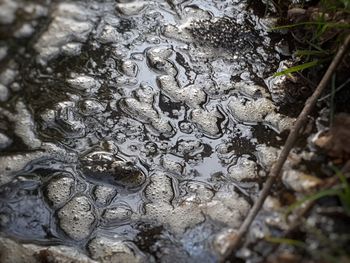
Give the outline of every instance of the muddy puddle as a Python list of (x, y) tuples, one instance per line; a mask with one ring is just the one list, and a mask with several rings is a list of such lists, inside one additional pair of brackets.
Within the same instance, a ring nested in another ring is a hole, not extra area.
[[(59, 255), (79, 254), (75, 260), (105, 262), (218, 262), (226, 235), (238, 228), (254, 201), (270, 166), (275, 159), (297, 112), (286, 113), (280, 110), (281, 102), (286, 100), (280, 79), (271, 77), (283, 64), (289, 53), (281, 36), (267, 32), (275, 19), (259, 17), (248, 5), (248, 1), (233, 0), (213, 1), (202, 0), (182, 1), (23, 1), (3, 0), (0, 5), (0, 224), (1, 236), (34, 246), (66, 246), (71, 249)], [(39, 252), (39, 257), (48, 256)]]

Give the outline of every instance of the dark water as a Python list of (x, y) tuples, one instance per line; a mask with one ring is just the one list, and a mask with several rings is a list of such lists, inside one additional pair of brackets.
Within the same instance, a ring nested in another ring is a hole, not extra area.
[(219, 256), (210, 244), (222, 228), (238, 229), (264, 179), (265, 173), (283, 142), (292, 119), (277, 112), (284, 93), (264, 84), (285, 57), (277, 51), (282, 44), (280, 37), (266, 32), (271, 20), (261, 18), (243, 1), (194, 1), (154, 1), (117, 3), (113, 1), (43, 1), (13, 2), (13, 20), (0, 26), (1, 46), (4, 56), (0, 60), (0, 81), (8, 93), (0, 103), (0, 171), (1, 175), (0, 200), (0, 230), (5, 235), (22, 241), (44, 244), (69, 244), (99, 260), (95, 240), (123, 241), (137, 256), (161, 262), (215, 262)]

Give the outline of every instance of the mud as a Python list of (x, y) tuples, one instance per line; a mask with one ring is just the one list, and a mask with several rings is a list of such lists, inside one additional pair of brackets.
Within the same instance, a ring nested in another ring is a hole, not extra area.
[[(279, 81), (273, 81), (269, 78), (286, 58), (280, 37), (272, 36), (267, 30), (274, 20), (258, 17), (245, 0), (225, 1), (36, 1), (18, 1), (1, 1), (0, 52), (0, 229), (2, 236), (24, 242), (48, 247), (48, 252), (40, 252), (43, 257), (58, 252), (49, 246), (64, 245), (99, 262), (213, 262), (217, 262), (225, 249), (225, 242), (241, 224), (258, 192), (267, 170), (275, 159), (286, 133), (295, 120), (285, 112), (281, 113), (279, 103), (285, 98)], [(59, 252), (60, 257), (70, 252)]]

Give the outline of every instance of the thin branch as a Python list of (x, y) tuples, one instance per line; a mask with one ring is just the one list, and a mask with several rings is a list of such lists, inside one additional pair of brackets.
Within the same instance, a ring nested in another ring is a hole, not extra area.
[(278, 159), (271, 169), (269, 176), (261, 191), (258, 199), (252, 207), (237, 233), (235, 239), (231, 241), (226, 252), (223, 256), (223, 258), (227, 258), (240, 245), (241, 241), (247, 232), (251, 224), (260, 210), (266, 198), (269, 194), (273, 185), (280, 174), (284, 164), (291, 150), (299, 135), (300, 130), (304, 125), (308, 118), (308, 117), (316, 103), (318, 98), (320, 97), (327, 85), (332, 75), (341, 61), (345, 53), (350, 42), (350, 34), (345, 39), (343, 45), (339, 49), (319, 84), (311, 96), (306, 102), (302, 111), (299, 115), (293, 127), (290, 132), (288, 137)]
[[(307, 201), (306, 203), (302, 209), (298, 212), (297, 216), (295, 216), (295, 220), (291, 223), (289, 227), (281, 236), (281, 238), (289, 238), (292, 234), (296, 232), (302, 223), (305, 222), (305, 218), (304, 218), (311, 210), (314, 206), (316, 204), (317, 200)], [(338, 176), (334, 176), (330, 178), (329, 178), (326, 183), (322, 188), (321, 190), (325, 190), (330, 189), (336, 185), (339, 181), (339, 180)], [(277, 250), (280, 246), (282, 244), (279, 244), (275, 243), (270, 253), (271, 254)], [(346, 172), (346, 165), (342, 170), (342, 172)]]

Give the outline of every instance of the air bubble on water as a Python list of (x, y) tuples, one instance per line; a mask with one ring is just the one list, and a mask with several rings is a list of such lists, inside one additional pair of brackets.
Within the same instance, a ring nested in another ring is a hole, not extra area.
[(174, 191), (172, 185), (172, 179), (164, 173), (162, 172), (157, 172), (151, 175), (150, 174), (149, 180), (150, 182), (146, 187), (144, 191), (146, 199), (152, 202), (157, 203), (169, 203), (174, 197)]
[(125, 224), (130, 220), (133, 213), (132, 209), (128, 205), (123, 203), (118, 203), (120, 204), (113, 204), (113, 206), (109, 207), (103, 212), (102, 217), (103, 220), (106, 225), (118, 225)]
[(219, 126), (219, 120), (224, 118), (223, 117), (222, 115), (218, 110), (214, 109), (213, 111), (208, 111), (200, 109), (196, 109), (192, 111), (191, 116), (191, 120), (199, 126), (202, 131), (210, 136), (217, 136), (221, 133), (221, 129)]
[(93, 230), (93, 226), (96, 219), (93, 210), (92, 206), (89, 199), (85, 196), (77, 196), (74, 197), (58, 211), (59, 225), (64, 232), (71, 238), (77, 240), (81, 240), (87, 238)]
[(72, 192), (72, 189), (74, 185), (74, 179), (70, 177), (65, 176), (64, 172), (62, 175), (58, 173), (59, 174), (53, 175), (57, 178), (54, 178), (50, 181), (45, 190), (47, 197), (50, 201), (54, 207), (56, 207), (65, 204), (68, 200), (69, 199)]
[(117, 190), (112, 186), (108, 185), (98, 185), (94, 188), (93, 193), (94, 197), (97, 204), (101, 205), (105, 205), (109, 203), (117, 194)]
[(257, 172), (257, 163), (252, 160), (248, 158), (250, 157), (246, 155), (242, 155), (244, 156), (239, 157), (236, 163), (228, 168), (228, 172), (227, 177), (231, 179), (239, 181), (246, 180), (251, 180), (256, 179), (258, 175)]

